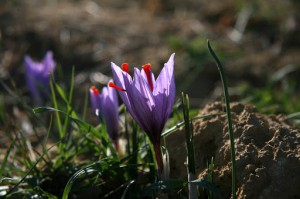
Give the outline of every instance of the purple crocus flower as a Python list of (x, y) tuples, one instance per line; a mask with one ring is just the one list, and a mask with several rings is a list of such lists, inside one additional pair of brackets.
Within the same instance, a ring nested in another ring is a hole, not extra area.
[(94, 111), (94, 112), (97, 116), (101, 113), (106, 123), (106, 126), (109, 137), (111, 138), (114, 143), (116, 149), (118, 152), (118, 117), (119, 119), (118, 108), (119, 106), (117, 94), (115, 90), (115, 89), (108, 87), (103, 87), (101, 95), (96, 86), (92, 86), (90, 89), (90, 95), (92, 107)]
[(50, 51), (48, 51), (45, 56), (43, 60), (40, 62), (33, 61), (30, 56), (26, 55), (25, 54), (25, 59), (24, 61), (25, 65), (25, 69), (27, 84), (28, 88), (32, 95), (36, 104), (42, 104), (42, 95), (45, 90), (49, 90), (49, 76), (55, 69), (55, 62), (53, 59), (53, 53)]
[(128, 111), (136, 121), (147, 134), (154, 146), (155, 153), (158, 166), (158, 173), (160, 177), (163, 170), (163, 164), (160, 145), (161, 134), (165, 124), (172, 110), (175, 98), (174, 64), (174, 52), (170, 57), (167, 63), (165, 63), (156, 81), (152, 72), (150, 64), (143, 65), (142, 71), (134, 67), (134, 78), (131, 77), (128, 71), (128, 64), (123, 64), (122, 69), (113, 63), (111, 65), (115, 84), (111, 83), (108, 85), (117, 89)]

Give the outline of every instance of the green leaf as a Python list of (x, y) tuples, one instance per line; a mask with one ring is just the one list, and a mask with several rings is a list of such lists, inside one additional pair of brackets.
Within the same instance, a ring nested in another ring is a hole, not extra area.
[(15, 143), (16, 139), (15, 138), (9, 147), (4, 158), (0, 168), (0, 179), (1, 179), (5, 165), (6, 165), (8, 157), (12, 148)]
[(123, 193), (122, 196), (122, 198), (120, 199), (125, 199), (126, 197), (126, 195), (128, 191), (131, 186), (135, 181), (136, 180), (131, 180), (126, 187), (126, 188)]
[(223, 89), (225, 98), (225, 104), (227, 117), (228, 125), (228, 130), (230, 142), (231, 159), (232, 167), (232, 198), (235, 199), (237, 198), (236, 193), (236, 167), (235, 152), (235, 148), (233, 132), (232, 121), (230, 105), (230, 100), (226, 78), (224, 68), (222, 64), (213, 50), (210, 45), (210, 43), (211, 42), (207, 41), (208, 49), (210, 53), (214, 59), (218, 68), (221, 79), (223, 85)]
[(98, 170), (97, 170), (92, 167), (86, 167), (88, 168), (84, 168), (78, 171), (70, 178), (65, 187), (63, 194), (62, 199), (67, 199), (70, 191), (75, 181), (80, 177), (84, 175), (88, 175), (92, 173), (98, 172)]
[(46, 112), (55, 111), (55, 109), (50, 107), (40, 107), (32, 109), (35, 114)]
[(101, 138), (101, 137), (98, 131), (94, 129), (91, 125), (79, 119), (73, 117), (69, 115), (65, 112), (51, 107), (40, 107), (33, 109), (34, 114), (35, 113), (50, 112), (58, 112), (63, 114), (68, 117), (74, 122), (76, 123), (79, 128), (80, 129), (87, 132), (91, 133), (95, 136), (99, 138)]
[(68, 199), (68, 196), (75, 181), (81, 177), (87, 176), (93, 173), (96, 173), (100, 174), (106, 170), (110, 170), (115, 168), (114, 167), (108, 158), (106, 158), (99, 161), (93, 163), (79, 170), (70, 178), (65, 187), (63, 194), (62, 199)]
[(66, 96), (62, 88), (57, 84), (55, 84), (55, 87), (57, 91), (64, 101), (68, 104), (68, 101)]

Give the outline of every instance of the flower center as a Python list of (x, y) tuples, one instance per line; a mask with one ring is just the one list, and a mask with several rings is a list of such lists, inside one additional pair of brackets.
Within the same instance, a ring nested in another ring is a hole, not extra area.
[(128, 64), (129, 63), (123, 63), (121, 66), (123, 71), (127, 72), (129, 75)]
[(116, 85), (112, 82), (109, 82), (108, 86), (116, 89), (120, 91), (126, 91), (126, 90)]
[(151, 65), (149, 63), (147, 64), (146, 64), (143, 66), (142, 67), (144, 71), (146, 74), (148, 83), (151, 91), (153, 92), (153, 86), (151, 74), (151, 70), (149, 69), (151, 69)]
[(93, 93), (93, 94), (98, 95), (100, 93), (98, 89), (94, 86), (92, 86), (91, 89)]

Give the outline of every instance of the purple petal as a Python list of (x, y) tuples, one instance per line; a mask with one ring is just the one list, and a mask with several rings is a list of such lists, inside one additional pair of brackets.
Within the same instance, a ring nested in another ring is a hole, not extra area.
[(112, 95), (116, 95), (116, 93), (115, 89), (109, 87), (105, 87), (102, 89), (101, 106), (101, 110), (100, 110), (106, 122), (106, 124), (107, 130), (111, 138), (114, 140), (118, 137), (118, 105), (117, 98), (113, 98), (115, 97)]
[(44, 70), (44, 75), (48, 76), (50, 73), (54, 72), (55, 68), (55, 63), (53, 57), (53, 53), (50, 51), (48, 51), (45, 56), (43, 60)]
[(26, 55), (25, 55), (24, 59), (25, 67), (26, 70), (31, 70), (31, 66), (33, 65), (33, 61), (30, 56)]
[(170, 94), (170, 90), (175, 90), (174, 71), (174, 54), (175, 56), (174, 52), (170, 57), (167, 63), (165, 63), (163, 68), (160, 73), (156, 81), (156, 84), (153, 91), (154, 95), (158, 94), (159, 93), (165, 93), (169, 95)]
[(40, 80), (39, 74), (43, 67), (41, 63), (35, 62), (27, 55), (25, 55), (24, 62), (25, 67), (25, 71), (27, 86), (33, 97), (36, 104), (42, 104), (42, 99), (39, 87), (43, 87), (44, 82)]
[(153, 93), (155, 100), (155, 108), (154, 113), (156, 116), (155, 118), (158, 125), (158, 128), (162, 130), (172, 110), (173, 105), (175, 100), (176, 88), (175, 90), (174, 69), (174, 55), (176, 54), (172, 54), (168, 62), (165, 64), (156, 81), (156, 84)]
[[(119, 107), (118, 98), (117, 94), (116, 89), (112, 88), (108, 86), (107, 85), (108, 91), (108, 95), (111, 101), (114, 103), (115, 107)], [(109, 82), (113, 82), (111, 79)]]
[(96, 94), (91, 88), (90, 91), (90, 99), (94, 113), (95, 113), (96, 116), (97, 114), (97, 109), (100, 110), (100, 106), (101, 98), (100, 94)]
[(134, 68), (134, 77), (133, 84), (135, 88), (136, 88), (145, 99), (150, 110), (155, 106), (155, 104), (152, 91), (151, 91), (147, 81), (148, 80), (144, 78), (140, 71), (136, 68)]
[[(113, 74), (114, 83), (118, 86), (124, 89), (126, 89), (125, 85), (124, 80), (125, 79), (130, 82), (132, 82), (130, 75), (123, 71), (122, 71), (120, 67), (113, 63), (111, 63), (111, 66)], [(131, 113), (132, 113), (131, 103), (128, 98), (127, 93), (126, 91), (118, 91), (119, 94), (128, 111)]]

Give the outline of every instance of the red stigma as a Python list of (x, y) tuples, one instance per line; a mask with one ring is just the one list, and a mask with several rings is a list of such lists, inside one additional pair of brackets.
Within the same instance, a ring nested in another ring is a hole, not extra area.
[(123, 63), (121, 66), (122, 70), (128, 73), (129, 75), (128, 64), (129, 63)]
[(109, 82), (108, 86), (116, 89), (120, 91), (127, 91), (124, 89), (119, 87), (112, 82)]
[(153, 86), (151, 74), (151, 70), (149, 69), (151, 69), (151, 65), (149, 63), (147, 64), (146, 64), (143, 66), (142, 67), (144, 71), (146, 74), (148, 83), (151, 91), (153, 92)]
[(93, 93), (93, 94), (98, 95), (100, 93), (98, 89), (94, 86), (92, 86), (91, 89)]

